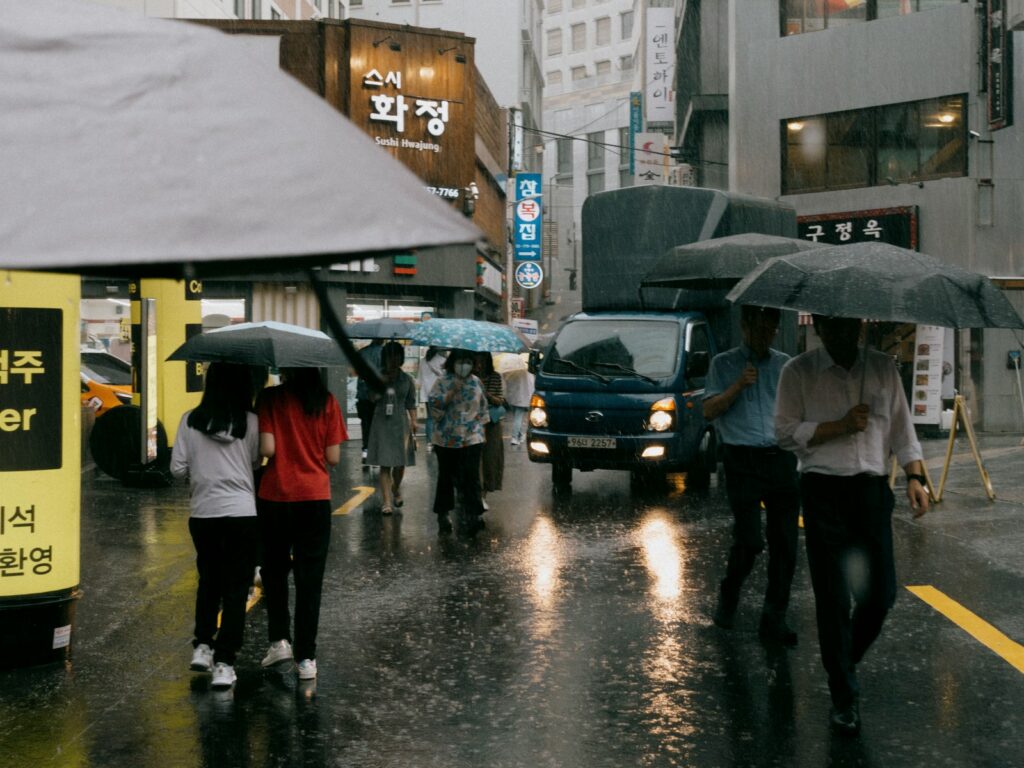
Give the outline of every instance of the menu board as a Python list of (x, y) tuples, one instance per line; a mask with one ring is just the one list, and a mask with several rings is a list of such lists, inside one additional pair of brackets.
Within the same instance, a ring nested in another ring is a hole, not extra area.
[(941, 420), (943, 388), (943, 370), (946, 329), (940, 326), (926, 325), (917, 325), (912, 378), (910, 408), (914, 424), (938, 425)]

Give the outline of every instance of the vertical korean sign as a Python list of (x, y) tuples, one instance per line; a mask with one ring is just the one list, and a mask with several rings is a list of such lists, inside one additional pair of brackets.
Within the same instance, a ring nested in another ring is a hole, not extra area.
[(642, 94), (638, 91), (632, 91), (630, 95), (629, 149), (629, 171), (630, 175), (635, 175), (635, 160), (634, 156), (637, 134), (641, 133), (643, 129), (642, 110)]
[(520, 287), (528, 290), (539, 287), (543, 279), (543, 271), (541, 267), (542, 253), (542, 178), (540, 173), (520, 173), (515, 176), (515, 203), (513, 221), (514, 233), (513, 246), (514, 244), (515, 278)]
[(988, 124), (990, 130), (1002, 129), (1012, 124), (1013, 57), (1012, 34), (1007, 28), (1007, 0), (986, 0), (984, 34), (984, 50), (986, 73)]
[(43, 604), (68, 603), (79, 581), (80, 425), (78, 365), (80, 278), (8, 272), (0, 283), (0, 618), (5, 630), (0, 639), (0, 650), (11, 663), (10, 654), (25, 658), (67, 647), (70, 641), (70, 620), (66, 610), (57, 612), (59, 618), (43, 627), (28, 627), (37, 619), (26, 616)]
[(674, 28), (674, 9), (670, 7), (653, 7), (646, 10), (645, 45), (645, 97), (644, 102), (646, 122), (649, 128), (651, 123), (671, 123), (675, 120), (673, 80), (675, 67)]

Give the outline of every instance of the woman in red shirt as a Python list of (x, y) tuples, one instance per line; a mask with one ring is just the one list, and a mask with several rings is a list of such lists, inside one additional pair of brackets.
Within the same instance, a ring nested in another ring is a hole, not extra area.
[[(263, 391), (258, 408), (261, 454), (270, 460), (262, 477), (257, 496), (257, 509), (263, 534), (264, 554), (261, 574), (267, 609), (270, 647), (261, 664), (266, 667), (298, 658), (298, 678), (308, 680), (316, 678), (316, 643), (323, 578), (331, 531), (331, 501), (329, 468), (340, 461), (340, 443), (348, 438), (336, 398), (324, 386), (319, 369), (314, 368), (282, 369), (283, 384)], [(292, 647), (288, 601), (288, 569), (294, 569), (295, 593), (294, 651)]]

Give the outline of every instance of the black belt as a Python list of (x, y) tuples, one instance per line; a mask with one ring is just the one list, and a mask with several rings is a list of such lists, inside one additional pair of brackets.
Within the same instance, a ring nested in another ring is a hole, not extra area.
[(724, 444), (725, 450), (740, 453), (744, 453), (761, 456), (782, 454), (786, 452), (778, 446), (752, 446), (729, 444)]

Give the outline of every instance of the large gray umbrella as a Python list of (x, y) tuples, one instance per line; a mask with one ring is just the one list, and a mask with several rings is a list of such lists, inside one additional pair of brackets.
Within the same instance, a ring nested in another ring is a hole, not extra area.
[(235, 36), (180, 21), (143, 18), (114, 9), (70, 0), (5, 0), (0, 19), (0, 268), (168, 276), (279, 269), (330, 263), (345, 254), (402, 251), (422, 246), (475, 242), (480, 233), (466, 219), (424, 189), (425, 184), (324, 101)]
[(887, 321), (920, 323), (952, 328), (1000, 327), (1005, 328), (1024, 328), (1024, 322), (1005, 297), (986, 276), (944, 263), (920, 253), (885, 243), (864, 242), (826, 248), (769, 259), (734, 287), (726, 298), (735, 303), (800, 310), (817, 314)]
[(346, 360), (333, 340), (323, 332), (276, 321), (265, 321), (227, 326), (191, 337), (169, 356), (167, 360), (214, 362), (222, 362), (278, 368), (302, 368), (346, 365)]
[(642, 281), (641, 285), (647, 287), (661, 286), (702, 290), (729, 289), (768, 258), (821, 248), (822, 246), (807, 240), (755, 233), (744, 233), (705, 240), (674, 247), (661, 256), (654, 267)]

